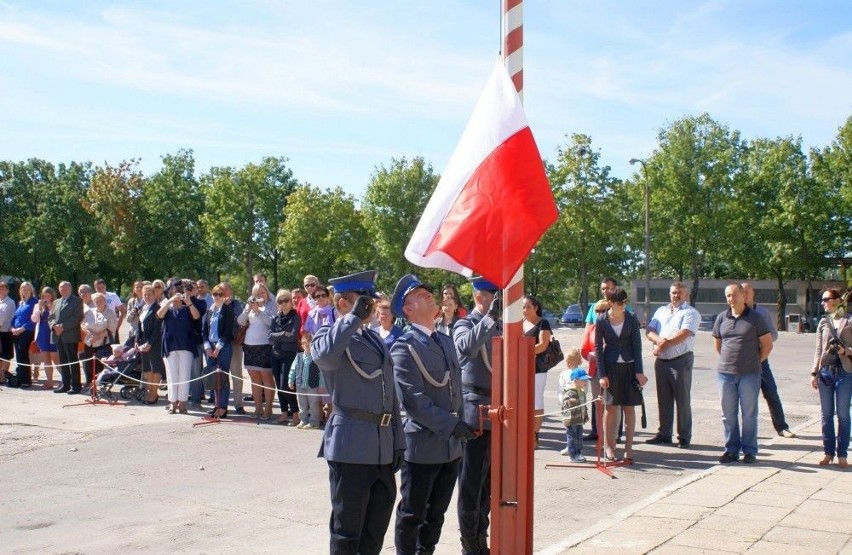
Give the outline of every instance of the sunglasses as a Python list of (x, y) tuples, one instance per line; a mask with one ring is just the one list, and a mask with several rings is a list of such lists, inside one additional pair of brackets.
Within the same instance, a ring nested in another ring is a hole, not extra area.
[(224, 294), (220, 292), (216, 292), (218, 293), (212, 293), (212, 296), (215, 297), (224, 297)]
[(285, 304), (291, 302), (291, 299), (277, 299), (277, 304)]
[(840, 298), (838, 297), (824, 297), (820, 300), (823, 302), (826, 302), (832, 300), (836, 300)]
[(327, 293), (318, 293), (313, 296), (314, 299), (325, 298), (329, 296)]

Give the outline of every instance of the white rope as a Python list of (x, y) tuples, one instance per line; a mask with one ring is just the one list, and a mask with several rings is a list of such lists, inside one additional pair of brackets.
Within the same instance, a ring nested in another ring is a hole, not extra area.
[[(571, 406), (571, 410), (578, 409), (585, 406), (588, 406), (602, 399), (600, 395), (590, 400), (583, 404), (572, 407)], [(546, 416), (557, 415), (562, 415), (562, 409), (552, 412), (539, 415), (535, 415), (534, 418), (542, 418)]]
[[(250, 381), (241, 376), (236, 375), (224, 371), (220, 368), (216, 367), (214, 370), (196, 378), (192, 378), (186, 381), (180, 382), (168, 382), (169, 385), (178, 385), (189, 384), (197, 381), (204, 380), (217, 374), (222, 374), (243, 381)], [(137, 382), (141, 385), (161, 385), (161, 382), (149, 382), (142, 379), (131, 376), (122, 372), (115, 367), (110, 365), (113, 364), (102, 359), (98, 359), (107, 368), (114, 371), (119, 375), (123, 377)], [(256, 386), (266, 390), (299, 395), (321, 397), (328, 397), (331, 393), (300, 393), (295, 391), (279, 389), (252, 382), (252, 387)]]
[(47, 365), (52, 364), (57, 369), (63, 366), (69, 366), (90, 361), (97, 358), (93, 356), (88, 358), (80, 359), (78, 361), (65, 363), (50, 363), (46, 362), (38, 364), (26, 364), (18, 363), (14, 360), (10, 359), (6, 359), (0, 358), (0, 362), (6, 362), (10, 363), (15, 362), (17, 366), (21, 366), (35, 368), (41, 368), (42, 364)]

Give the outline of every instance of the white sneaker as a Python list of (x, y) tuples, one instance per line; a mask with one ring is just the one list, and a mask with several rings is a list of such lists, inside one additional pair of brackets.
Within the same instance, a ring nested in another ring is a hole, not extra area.
[(560, 451), (560, 455), (565, 456), (569, 456), (569, 451), (567, 447)]
[(301, 422), (295, 426), (298, 429), (304, 429), (306, 425), (304, 422)]
[(317, 425), (313, 425), (315, 424), (308, 423), (302, 427), (302, 429), (307, 430), (312, 430), (317, 429), (320, 427)]
[(570, 458), (570, 461), (574, 463), (582, 463), (586, 462), (586, 458), (581, 454), (575, 456)]

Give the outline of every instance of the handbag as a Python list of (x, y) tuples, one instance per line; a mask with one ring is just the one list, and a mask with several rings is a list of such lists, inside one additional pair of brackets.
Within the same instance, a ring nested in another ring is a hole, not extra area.
[[(827, 386), (833, 386), (837, 380), (839, 373), (843, 371), (839, 355), (835, 352), (827, 352), (824, 358), (825, 363), (819, 368), (819, 378), (822, 383)], [(845, 346), (840, 339), (830, 317), (824, 317), (830, 330), (832, 337), (837, 344)]]
[(231, 343), (235, 346), (243, 346), (248, 327), (248, 324), (245, 325), (238, 325), (237, 329), (235, 333), (234, 341)]
[(559, 341), (551, 336), (551, 340), (548, 345), (545, 351), (536, 355), (536, 372), (545, 372), (553, 368), (563, 360), (564, 356)]

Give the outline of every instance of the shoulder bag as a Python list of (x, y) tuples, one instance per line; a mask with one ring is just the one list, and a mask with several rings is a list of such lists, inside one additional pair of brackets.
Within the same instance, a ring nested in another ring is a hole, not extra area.
[(545, 351), (536, 355), (536, 372), (545, 372), (553, 368), (563, 360), (564, 356), (559, 342), (555, 337), (551, 336), (551, 339)]

